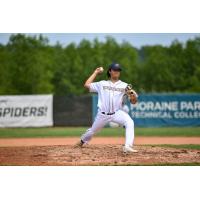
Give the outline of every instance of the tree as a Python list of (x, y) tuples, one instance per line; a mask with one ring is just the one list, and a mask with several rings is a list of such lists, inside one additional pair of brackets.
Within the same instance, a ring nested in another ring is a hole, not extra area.
[(6, 48), (8, 52), (9, 56), (8, 66), (7, 70), (10, 76), (9, 79), (11, 88), (7, 88), (7, 93), (16, 94), (30, 94), (47, 93), (51, 93), (53, 87), (49, 81), (52, 77), (51, 68), (51, 57), (49, 54), (49, 50), (47, 44), (47, 39), (39, 35), (39, 38), (27, 36), (20, 34), (12, 35)]
[[(200, 38), (189, 40), (184, 44), (176, 40), (169, 46), (156, 45), (148, 46), (147, 45), (137, 49), (129, 43), (125, 41), (118, 43), (113, 37), (107, 37), (105, 42), (100, 42), (97, 38), (92, 41), (83, 39), (79, 44), (72, 43), (64, 47), (58, 43), (53, 46), (49, 44), (48, 39), (41, 35), (37, 36), (33, 36), (22, 34), (12, 34), (7, 45), (0, 44), (0, 95), (15, 94), (37, 94), (52, 93), (58, 95), (79, 95), (84, 94), (88, 91), (84, 89), (83, 85), (85, 81), (97, 66), (104, 66), (106, 71), (112, 62), (117, 62), (121, 64), (123, 70), (121, 75), (121, 79), (132, 84), (137, 91), (142, 92), (200, 92)], [(97, 77), (96, 81), (103, 79), (107, 79), (106, 72)]]

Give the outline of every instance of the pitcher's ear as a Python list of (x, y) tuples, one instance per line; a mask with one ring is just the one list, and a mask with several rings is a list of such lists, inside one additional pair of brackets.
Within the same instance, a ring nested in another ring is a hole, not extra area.
[(107, 73), (107, 77), (110, 78), (111, 77), (110, 73), (110, 70), (108, 70)]

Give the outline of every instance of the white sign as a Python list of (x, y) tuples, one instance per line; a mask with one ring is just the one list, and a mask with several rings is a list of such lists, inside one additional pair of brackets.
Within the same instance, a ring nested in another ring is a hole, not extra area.
[(21, 95), (19, 96), (0, 96), (0, 127), (35, 127), (52, 126), (53, 124), (53, 95)]

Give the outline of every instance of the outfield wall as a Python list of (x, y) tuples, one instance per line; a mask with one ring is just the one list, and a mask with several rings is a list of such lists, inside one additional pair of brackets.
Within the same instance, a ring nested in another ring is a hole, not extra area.
[(90, 126), (92, 122), (92, 97), (87, 95), (85, 96), (64, 96), (42, 95), (11, 95), (9, 96), (0, 96), (0, 128), (9, 127), (36, 127), (59, 126)]
[(53, 101), (53, 112), (54, 126), (90, 126), (92, 122), (92, 97), (89, 95), (85, 95), (83, 96), (54, 96)]
[(8, 96), (0, 96), (0, 127), (35, 127), (52, 126), (53, 124), (53, 95), (10, 95)]
[[(135, 105), (130, 104), (130, 102), (126, 102), (126, 105), (124, 106), (124, 110), (129, 113), (129, 114), (134, 121), (136, 126), (145, 127), (150, 127), (173, 126), (200, 126), (200, 94), (141, 94), (138, 99), (138, 103)], [(93, 95), (93, 120), (97, 112), (97, 95)]]
[[(97, 112), (97, 101), (98, 99), (97, 95), (69, 96), (38, 95), (21, 95), (17, 96), (13, 95), (14, 96), (0, 96), (0, 127), (31, 127), (56, 126), (91, 126)], [(132, 105), (128, 100), (123, 108), (131, 116), (134, 121), (136, 126), (145, 127), (179, 126), (200, 126), (200, 94), (140, 94), (137, 105)]]

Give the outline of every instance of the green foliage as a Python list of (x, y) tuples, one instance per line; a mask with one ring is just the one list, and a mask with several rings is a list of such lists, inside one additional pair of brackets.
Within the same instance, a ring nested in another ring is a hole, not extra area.
[[(128, 83), (132, 83), (136, 90), (140, 92), (200, 92), (200, 38), (196, 38), (192, 40), (188, 40), (186, 44), (183, 44), (178, 41), (174, 41), (169, 47), (164, 47), (160, 45), (148, 46), (144, 46), (140, 49), (137, 49), (127, 42), (117, 43), (113, 37), (107, 37), (105, 42), (101, 42), (97, 39), (90, 41), (84, 39), (78, 44), (71, 43), (65, 47), (59, 44), (52, 46), (48, 44), (48, 39), (41, 35), (37, 37), (29, 36), (22, 34), (12, 34), (7, 45), (0, 45), (0, 95), (15, 94), (38, 94), (51, 93), (59, 95), (74, 94), (79, 95), (87, 92), (83, 87), (84, 82), (97, 66), (103, 66), (107, 68), (110, 63), (115, 62), (119, 62), (123, 67), (121, 79)], [(96, 79), (97, 81), (101, 79), (106, 79), (106, 72)]]
[[(49, 55), (47, 43), (47, 40), (41, 36), (37, 39), (34, 37), (26, 37), (23, 35), (19, 34), (17, 35), (12, 35), (9, 42), (7, 46), (4, 47), (4, 56), (0, 57), (2, 60), (0, 66), (2, 77), (1, 88), (0, 90), (1, 94), (30, 94), (47, 93), (51, 93), (53, 86), (50, 82), (52, 77), (51, 60), (49, 59)], [(2, 50), (0, 54), (2, 55)]]

